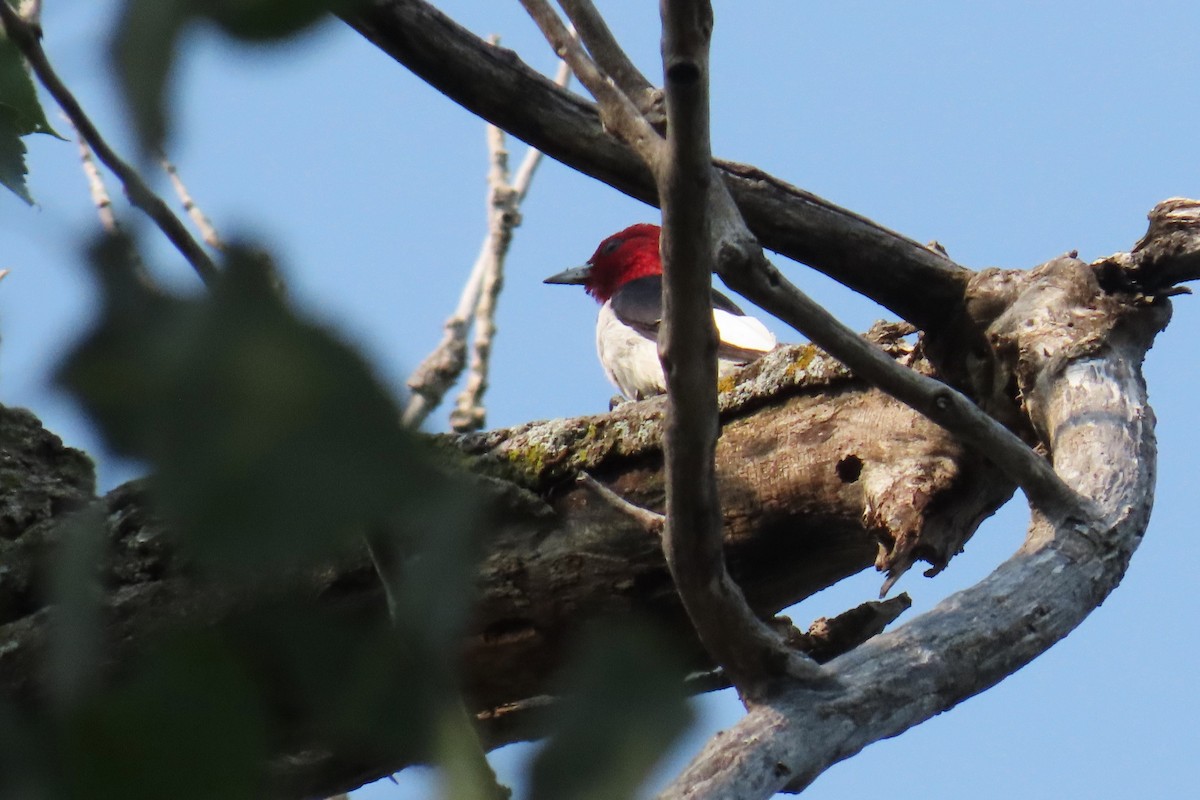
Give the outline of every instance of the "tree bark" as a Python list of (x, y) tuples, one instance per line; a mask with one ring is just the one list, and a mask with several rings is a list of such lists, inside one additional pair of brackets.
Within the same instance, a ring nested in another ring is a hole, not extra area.
[[(901, 572), (918, 557), (942, 566), (1013, 489), (988, 465), (910, 409), (859, 382), (813, 346), (780, 350), (752, 366), (721, 397), (722, 431), (717, 460), (729, 568), (755, 611), (765, 617), (872, 563)], [(630, 502), (661, 511), (663, 400), (628, 404), (607, 415), (542, 422), (480, 434), (439, 437), (456, 462), (477, 477), (496, 507), (479, 573), (479, 603), (463, 648), (462, 677), (469, 708), (479, 715), (487, 746), (539, 735), (521, 712), (537, 706), (574, 635), (589, 618), (636, 615), (653, 618), (681, 639), (696, 669), (709, 666), (671, 584), (658, 537), (574, 478), (584, 470)], [(23, 489), (5, 495), (0, 522), (0, 559), (6, 568), (0, 587), (0, 692), (36, 714), (51, 702), (46, 663), (52, 612), (40, 576), (47, 572), (62, 515), (93, 501), (92, 475), (86, 457), (65, 447), (26, 411), (4, 409), (0, 417), (7, 480)], [(174, 556), (170, 533), (156, 520), (138, 483), (122, 486), (101, 499), (107, 512), (109, 559), (104, 571), (105, 673), (111, 675), (163, 633), (183, 627), (223, 625), (278, 599), (278, 588), (258, 593), (198, 583)], [(297, 601), (321, 603), (351, 626), (370, 627), (386, 614), (383, 592), (364, 553), (296, 575), (285, 591)], [(318, 741), (300, 753), (279, 755), (276, 779), (296, 797), (352, 787), (404, 767), (404, 761), (364, 765), (351, 754), (323, 751)], [(920, 364), (910, 345), (884, 331), (881, 337), (895, 357)], [(852, 623), (847, 641), (822, 654), (824, 660), (874, 632), (868, 623)]]
[[(925, 329), (936, 366), (994, 416), (1051, 456), (1055, 471), (1082, 500), (1077, 507), (1050, 503), (1036, 511), (1025, 546), (989, 578), (900, 629), (838, 655), (879, 626), (870, 619), (825, 653), (830, 682), (816, 686), (782, 684), (755, 702), (731, 735), (713, 741), (665, 793), (665, 797), (760, 797), (805, 786), (827, 766), (937, 714), (1009, 675), (1071, 631), (1118, 583), (1147, 523), (1154, 485), (1153, 422), (1140, 372), (1141, 358), (1168, 317), (1173, 284), (1198, 277), (1200, 204), (1180, 199), (1159, 205), (1147, 235), (1132, 251), (1093, 265), (1059, 258), (1030, 273), (970, 273), (937, 253), (748, 166), (717, 162), (721, 177), (762, 243), (827, 273)], [(721, 430), (716, 462), (726, 563), (755, 613), (765, 617), (874, 562), (892, 581), (920, 559), (940, 570), (1013, 488), (992, 464), (919, 414), (859, 381), (812, 347), (782, 349), (749, 368), (720, 398)], [(488, 746), (539, 734), (536, 712), (573, 636), (588, 618), (641, 615), (677, 633), (696, 668), (709, 666), (672, 586), (657, 536), (603, 495), (575, 479), (585, 472), (630, 503), (661, 512), (663, 402), (651, 399), (602, 415), (442, 439), (450, 463), (471, 475), (493, 503), (478, 580), (479, 600), (461, 650), (461, 685)], [(29, 412), (0, 408), (0, 698), (34, 715), (47, 714), (54, 700), (48, 664), (53, 611), (46, 585), (64, 516), (88, 505), (104, 509), (109, 558), (103, 567), (103, 658), (98, 679), (116, 678), (132, 656), (174, 629), (215, 627), (253, 614), (280, 595), (325, 608), (352, 630), (377, 626), (387, 612), (382, 589), (364, 552), (296, 573), (267, 591), (197, 581), (136, 483), (97, 498), (88, 460), (44, 430)], [(632, 195), (655, 202), (650, 175), (625, 146), (604, 131), (594, 107), (555, 87), (507, 52), (473, 37), (420, 0), (375, 0), (346, 20), (365, 36), (455, 100), (549, 154)], [(407, 766), (408, 756), (367, 757), (323, 742), (281, 743), (274, 762), (277, 793), (288, 796), (330, 795)], [(892, 356), (922, 372), (934, 372), (924, 353), (880, 332)]]
[(1062, 507), (1035, 510), (1024, 547), (979, 584), (947, 598), (933, 610), (827, 664), (835, 688), (794, 687), (755, 707), (725, 736), (715, 739), (660, 797), (766, 798), (784, 789), (799, 791), (830, 765), (851, 756), (869, 743), (898, 734), (1010, 676), (1077, 626), (1118, 584), (1149, 520), (1155, 477), (1154, 419), (1140, 372), (1141, 360), (1171, 313), (1166, 300), (1144, 305), (1103, 293), (1092, 269), (1075, 259), (1059, 258), (1026, 275), (1023, 295), (988, 327), (995, 346), (1019, 355), (1014, 366), (1026, 409), (1050, 447), (1056, 472), (1089, 503), (1086, 517)]
[[(820, 688), (786, 687), (751, 710), (735, 732), (712, 743), (666, 796), (764, 797), (784, 787), (800, 788), (826, 767), (878, 739), (894, 735), (999, 681), (1068, 633), (1116, 586), (1145, 527), (1154, 489), (1153, 421), (1140, 373), (1141, 358), (1169, 316), (1173, 281), (1195, 279), (1200, 268), (1200, 203), (1174, 198), (1152, 211), (1150, 231), (1134, 250), (1090, 265), (1063, 257), (1027, 273), (981, 272), (970, 281), (966, 306), (987, 350), (979, 353), (973, 380), (994, 406), (1009, 397), (1009, 415), (1045, 446), (1058, 475), (1084, 500), (1078, 505), (1039, 508), (1024, 548), (983, 583), (948, 599), (935, 610), (828, 663), (833, 682)], [(771, 353), (722, 386), (717, 467), (728, 567), (755, 611), (764, 617), (873, 562), (896, 575), (921, 558), (939, 569), (1013, 489), (993, 466), (916, 412), (862, 383), (813, 346), (794, 346)], [(655, 618), (689, 644), (693, 667), (707, 664), (667, 575), (659, 541), (623, 509), (575, 479), (584, 471), (630, 503), (661, 509), (663, 399), (624, 405), (608, 415), (533, 423), (506, 430), (439, 439), (452, 465), (474, 476), (495, 505), (479, 570), (479, 601), (462, 648), (461, 681), (487, 746), (540, 734), (536, 713), (571, 637), (589, 617), (638, 614)], [(44, 430), (30, 412), (3, 408), (0, 418), (0, 696), (35, 714), (48, 712), (52, 693), (46, 666), (52, 614), (45, 585), (57, 540), (56, 524), (74, 510), (99, 501), (106, 512), (109, 553), (102, 575), (105, 649), (98, 676), (115, 676), (134, 654), (170, 630), (235, 622), (284, 595), (326, 608), (353, 630), (368, 629), (386, 615), (383, 593), (364, 552), (319, 566), (266, 589), (199, 583), (175, 554), (170, 533), (155, 518), (138, 483), (96, 499), (90, 461)], [(367, 757), (312, 741), (277, 754), (275, 776), (281, 796), (329, 795), (400, 769), (409, 756)], [(872, 334), (896, 360), (924, 373), (933, 369), (902, 336), (906, 328), (882, 326)], [(831, 658), (879, 628), (878, 616), (860, 612), (843, 644), (822, 655)]]

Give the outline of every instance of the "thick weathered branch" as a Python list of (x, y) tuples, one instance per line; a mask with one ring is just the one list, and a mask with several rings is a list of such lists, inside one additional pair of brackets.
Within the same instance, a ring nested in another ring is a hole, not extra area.
[(1179, 283), (1200, 279), (1200, 200), (1177, 197), (1160, 202), (1148, 215), (1149, 223), (1148, 231), (1129, 253), (1119, 253), (1096, 262), (1092, 265), (1106, 286), (1114, 289), (1136, 290), (1151, 295), (1169, 291)]
[[(871, 565), (882, 547), (881, 562), (917, 553), (939, 567), (1012, 490), (993, 471), (913, 411), (856, 382), (830, 358), (807, 346), (778, 351), (744, 371), (743, 380), (720, 398), (724, 426), (716, 455), (729, 569), (756, 613), (766, 617), (837, 580)], [(479, 578), (480, 599), (463, 653), (463, 681), (470, 710), (484, 714), (482, 736), (491, 744), (538, 733), (538, 728), (521, 727), (503, 709), (524, 706), (548, 691), (549, 680), (583, 621), (596, 616), (646, 615), (684, 636), (691, 630), (668, 574), (658, 537), (574, 480), (582, 470), (595, 475), (620, 495), (643, 508), (663, 509), (662, 441), (664, 403), (660, 397), (596, 417), (535, 423), (518, 428), (442, 439), (457, 462), (476, 474), (497, 505)], [(0, 558), (8, 569), (0, 586), (0, 693), (36, 711), (45, 701), (46, 599), (37, 581), (54, 521), (92, 496), (87, 461), (42, 431), (28, 413), (5, 410), (0, 416), (1, 467), (21, 477), (3, 482), (23, 489), (0, 496)], [(250, 616), (265, 598), (197, 586), (173, 559), (169, 537), (147, 509), (139, 487), (128, 485), (107, 497), (111, 559), (105, 573), (107, 663), (114, 667), (165, 630), (191, 625), (212, 626)], [(288, 593), (337, 614), (352, 629), (379, 622), (386, 612), (381, 590), (365, 552), (299, 577)], [(317, 742), (276, 764), (279, 785), (295, 795), (313, 795), (353, 787), (406, 765), (403, 760), (364, 763), (359, 753), (327, 752)], [(690, 657), (697, 668), (711, 666), (694, 640)], [(909, 359), (912, 354), (897, 341), (893, 352)]]
[(988, 457), (1040, 507), (1050, 506), (1073, 507), (1085, 502), (1066, 486), (1046, 461), (1036, 454), (1017, 436), (982, 410), (970, 399), (944, 382), (899, 366), (881, 350), (850, 330), (819, 304), (781, 277), (765, 259), (752, 257), (740, 268), (720, 270), (729, 283), (759, 305), (803, 333), (836, 357), (857, 374), (944, 427)]
[[(364, 36), (447, 96), (554, 158), (641, 200), (657, 205), (657, 195), (650, 172), (630, 150), (603, 130), (595, 106), (560, 88), (524, 64), (510, 51), (492, 47), (422, 0), (373, 0), (344, 19)], [(962, 303), (969, 273), (939, 253), (750, 166), (718, 161), (718, 169), (755, 236), (768, 248), (820, 270), (849, 287), (873, 299), (924, 330), (938, 329)]]
[[(727, 735), (713, 742), (662, 796), (666, 798), (765, 798), (782, 789), (800, 790), (830, 765), (854, 754), (873, 741), (896, 735), (1003, 679), (1069, 633), (1115, 588), (1144, 532), (1152, 503), (1155, 473), (1153, 420), (1140, 370), (1142, 358), (1171, 312), (1166, 299), (1154, 299), (1152, 287), (1166, 287), (1192, 271), (1200, 233), (1193, 201), (1175, 199), (1159, 205), (1151, 215), (1150, 229), (1130, 255), (1122, 254), (1089, 267), (1072, 258), (1058, 258), (1025, 275), (984, 274), (973, 285), (968, 305), (988, 342), (1003, 384), (1014, 383), (1025, 414), (1051, 451), (1056, 472), (1074, 491), (1090, 500), (1087, 519), (1060, 508), (1035, 514), (1024, 547), (980, 584), (947, 599), (934, 610), (829, 664), (839, 683), (819, 689), (795, 687), (768, 706), (757, 707)], [(1135, 280), (1113, 281), (1113, 268), (1131, 267)]]
[(1075, 490), (1092, 501), (1095, 514), (1085, 518), (1061, 508), (1036, 514), (1024, 547), (981, 583), (944, 601), (936, 609), (828, 664), (838, 684), (818, 690), (799, 687), (778, 696), (770, 705), (755, 709), (726, 736), (714, 741), (663, 794), (662, 798), (766, 798), (785, 788), (802, 789), (828, 766), (854, 754), (873, 741), (895, 735), (989, 687), (1023, 666), (1077, 626), (1117, 585), (1146, 527), (1153, 495), (1155, 463), (1153, 421), (1140, 372), (1142, 358), (1170, 313), (1164, 301), (1147, 307), (1105, 294), (1086, 264), (1063, 257), (1035, 270), (1021, 299), (992, 322), (987, 333), (998, 352), (1019, 353), (1016, 369), (1027, 409), (1052, 450), (1056, 472)]

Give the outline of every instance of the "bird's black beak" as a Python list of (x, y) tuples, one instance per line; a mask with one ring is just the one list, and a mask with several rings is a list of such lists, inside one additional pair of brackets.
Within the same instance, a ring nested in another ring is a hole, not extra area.
[(543, 283), (548, 284), (573, 285), (586, 285), (590, 277), (592, 267), (589, 263), (585, 265), (568, 269), (545, 279)]

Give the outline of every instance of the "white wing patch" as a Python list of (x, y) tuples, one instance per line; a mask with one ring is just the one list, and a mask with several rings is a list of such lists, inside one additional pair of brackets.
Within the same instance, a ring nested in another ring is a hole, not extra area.
[[(625, 397), (636, 400), (665, 392), (665, 380), (657, 351), (657, 342), (653, 331), (641, 332), (621, 321), (613, 310), (610, 301), (601, 306), (597, 327), (597, 350), (606, 375)], [(718, 360), (718, 373), (726, 376), (760, 354), (773, 350), (777, 344), (776, 338), (761, 321), (749, 316), (740, 316), (714, 308), (714, 320), (721, 343), (728, 348), (745, 352), (734, 357), (726, 356)]]
[(767, 352), (775, 348), (777, 344), (776, 338), (759, 319), (746, 315), (735, 315), (719, 309), (714, 309), (714, 318), (719, 340), (724, 344), (740, 349), (763, 352)]

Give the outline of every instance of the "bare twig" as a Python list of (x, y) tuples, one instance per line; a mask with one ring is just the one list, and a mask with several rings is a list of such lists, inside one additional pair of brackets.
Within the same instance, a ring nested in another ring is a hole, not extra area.
[[(489, 174), (489, 232), (485, 245), (482, 274), (478, 277), (475, 289), (477, 297), (473, 322), (475, 334), (468, 382), (458, 398), (450, 419), (452, 428), (460, 433), (478, 430), (485, 426), (486, 412), (482, 402), (487, 388), (491, 349), (496, 330), (495, 319), (498, 298), (503, 286), (503, 266), (511, 242), (513, 230), (520, 222), (520, 204), (526, 195), (542, 156), (540, 151), (530, 147), (518, 170), (516, 178), (510, 182), (504, 132), (499, 127), (488, 125), (487, 134), (491, 163)], [(555, 80), (558, 85), (566, 86), (572, 73), (566, 62), (560, 61)]]
[(510, 185), (504, 132), (490, 124), (487, 129), (487, 140), (490, 154), (488, 227), (487, 252), (479, 285), (474, 317), (475, 336), (473, 341), (471, 365), (467, 384), (459, 396), (450, 418), (451, 425), (457, 432), (468, 432), (481, 429), (487, 419), (482, 398), (488, 386), (487, 380), (492, 342), (496, 329), (494, 320), (497, 301), (503, 286), (503, 262), (510, 243), (513, 229), (520, 221), (515, 192)]
[(120, 180), (131, 203), (146, 213), (190, 264), (204, 282), (209, 285), (218, 277), (219, 271), (202, 247), (189, 233), (183, 224), (148, 186), (137, 172), (113, 151), (72, 94), (54, 71), (39, 41), (38, 28), (25, 21), (7, 2), (0, 2), (0, 18), (9, 37), (21, 52), (41, 82), (97, 156)]
[(641, 507), (626, 500), (586, 472), (580, 472), (577, 477), (577, 481), (585, 485), (599, 497), (611, 506), (631, 518), (647, 531), (657, 534), (661, 534), (665, 521), (665, 516)]
[(444, 324), (442, 340), (412, 373), (407, 382), (412, 393), (401, 417), (405, 427), (417, 427), (441, 401), (445, 393), (461, 374), (465, 364), (467, 325), (477, 301), (480, 287), (490, 250), (489, 243), (486, 239), (462, 291), (457, 307)]
[(576, 38), (572, 36), (557, 14), (545, 0), (520, 0), (527, 12), (539, 27), (559, 58), (567, 62), (578, 79), (596, 99), (600, 106), (601, 119), (605, 127), (634, 149), (647, 164), (659, 158), (664, 144), (662, 138), (642, 115), (636, 105), (601, 71), (587, 54)]
[[(81, 167), (87, 181), (90, 195), (93, 201), (102, 229), (109, 234), (117, 233), (120, 229), (113, 205), (101, 172), (95, 160), (93, 151), (74, 125), (70, 118), (62, 114), (63, 119), (74, 130), (80, 154)], [(131, 249), (129, 255), (134, 274), (139, 282), (148, 287), (153, 286), (153, 281), (136, 251)]]
[(185, 211), (201, 234), (203, 241), (215, 250), (222, 251), (226, 250), (226, 245), (210, 220), (195, 202), (182, 179), (179, 175), (176, 166), (164, 155), (160, 155), (160, 163), (167, 174)]
[(100, 172), (95, 162), (94, 155), (87, 141), (77, 133), (77, 141), (80, 153), (81, 166), (88, 184), (89, 192), (95, 206), (102, 228), (109, 233), (115, 233), (119, 227), (112, 206), (112, 202)]
[(727, 671), (745, 701), (760, 700), (778, 678), (788, 675), (810, 679), (820, 677), (821, 669), (803, 654), (789, 647), (779, 634), (761, 621), (752, 611), (726, 569), (722, 546), (722, 524), (714, 461), (719, 425), (717, 410), (716, 337), (711, 306), (712, 251), (708, 245), (712, 211), (709, 188), (713, 177), (708, 122), (708, 52), (713, 13), (707, 1), (663, 0), (662, 6), (664, 79), (668, 120), (667, 158), (655, 168), (663, 212), (664, 320), (659, 343), (668, 391), (665, 449), (667, 519), (662, 542), (674, 582), (695, 629), (710, 654)]
[(631, 61), (613, 36), (603, 18), (590, 0), (559, 0), (559, 5), (564, 9), (587, 49), (596, 63), (634, 103), (641, 113), (653, 124), (658, 125), (665, 122), (662, 106), (662, 92), (647, 80)]
[[(502, 279), (497, 279), (497, 263), (502, 264), (511, 240), (512, 230), (520, 221), (519, 206), (527, 194), (542, 156), (540, 151), (530, 148), (517, 171), (515, 179), (509, 184), (506, 163), (501, 163), (499, 154), (503, 152), (503, 132), (493, 126), (488, 127), (488, 142), (492, 156), (489, 177), (488, 207), (489, 229), (454, 312), (445, 322), (442, 340), (414, 371), (407, 382), (412, 392), (401, 421), (408, 427), (418, 427), (441, 402), (445, 394), (460, 376), (466, 363), (466, 343), (470, 320), (474, 316), (478, 332), (486, 327), (490, 330), (481, 348), (489, 352), (494, 326), (495, 295), (499, 292)], [(470, 384), (460, 397), (455, 413), (460, 422), (478, 427), (483, 424), (482, 394), (487, 384), (487, 356), (479, 357), (481, 337), (476, 333), (476, 352)], [(570, 79), (570, 67), (561, 61), (554, 81), (565, 87)], [(452, 416), (452, 423), (458, 430), (459, 426)]]

